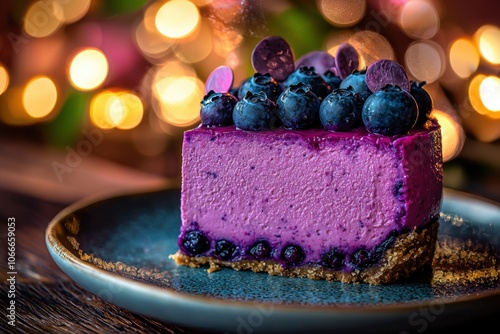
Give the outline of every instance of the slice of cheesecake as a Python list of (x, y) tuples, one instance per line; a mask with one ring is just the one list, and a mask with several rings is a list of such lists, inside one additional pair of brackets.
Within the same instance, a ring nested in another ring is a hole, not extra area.
[(435, 247), (442, 193), (441, 133), (437, 121), (428, 121), (426, 126), (410, 130), (406, 136), (383, 136), (370, 133), (363, 127), (347, 132), (336, 132), (319, 129), (298, 130), (274, 129), (266, 131), (245, 131), (232, 126), (208, 127), (203, 125), (185, 132), (182, 151), (181, 228), (178, 240), (179, 250), (172, 258), (179, 264), (195, 267), (206, 264), (210, 265), (210, 272), (225, 266), (240, 270), (246, 269), (275, 275), (378, 284), (390, 283), (410, 275), (431, 262)]

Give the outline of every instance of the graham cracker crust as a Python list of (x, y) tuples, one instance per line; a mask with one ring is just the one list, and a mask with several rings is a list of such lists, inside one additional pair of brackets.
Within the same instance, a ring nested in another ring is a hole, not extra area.
[(427, 265), (431, 266), (435, 251), (439, 221), (437, 220), (425, 227), (402, 234), (395, 241), (393, 247), (387, 250), (383, 258), (376, 264), (364, 270), (358, 270), (348, 273), (334, 270), (317, 265), (309, 265), (298, 267), (286, 268), (274, 260), (261, 261), (255, 260), (223, 261), (213, 257), (202, 256), (194, 257), (178, 252), (170, 256), (177, 264), (192, 267), (199, 267), (203, 265), (209, 265), (208, 272), (215, 272), (223, 267), (227, 267), (237, 270), (250, 270), (254, 272), (266, 272), (271, 275), (290, 277), (299, 277), (317, 280), (322, 279), (330, 281), (339, 281), (345, 283), (366, 283), (373, 285), (389, 284), (401, 279), (408, 277)]

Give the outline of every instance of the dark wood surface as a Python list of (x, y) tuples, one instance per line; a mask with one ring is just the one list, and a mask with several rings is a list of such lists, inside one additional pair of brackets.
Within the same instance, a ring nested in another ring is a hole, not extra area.
[(6, 246), (6, 221), (2, 223), (0, 275), (3, 283), (0, 288), (1, 307), (0, 312), (0, 333), (141, 333), (201, 333), (192, 329), (182, 328), (161, 322), (133, 313), (109, 303), (88, 292), (75, 283), (60, 270), (50, 256), (44, 243), (44, 233), (48, 223), (66, 204), (49, 202), (9, 191), (0, 191), (0, 217), (5, 220), (9, 217), (16, 217), (16, 288), (15, 295), (16, 317), (15, 328), (8, 324), (5, 305), (9, 304), (7, 279)]

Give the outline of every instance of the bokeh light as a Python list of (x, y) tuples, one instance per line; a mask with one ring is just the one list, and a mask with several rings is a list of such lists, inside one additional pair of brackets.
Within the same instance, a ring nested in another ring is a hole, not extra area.
[(58, 95), (56, 86), (52, 80), (45, 76), (38, 76), (29, 81), (24, 90), (22, 100), (24, 108), (29, 115), (34, 118), (42, 118), (48, 115), (54, 108), (56, 104)]
[(399, 23), (404, 32), (411, 37), (421, 39), (430, 39), (438, 32), (440, 25), (440, 18), (433, 4), (427, 1), (421, 0), (412, 0), (414, 1), (409, 1), (404, 4), (401, 9), (399, 19)]
[(60, 28), (64, 22), (64, 13), (63, 9), (59, 3), (59, 1), (51, 0), (44, 0), (33, 2), (27, 10), (24, 17), (23, 24), (23, 28), (28, 36), (40, 38), (49, 36), (56, 32)]
[(438, 44), (432, 41), (422, 40), (411, 44), (405, 52), (405, 58), (404, 58), (406, 67), (412, 76), (419, 81), (426, 81), (427, 83), (431, 83), (439, 79), (443, 73), (446, 65), (446, 60), (444, 52)]
[(155, 18), (155, 23), (158, 30), (164, 35), (171, 38), (182, 38), (187, 36), (193, 32), (199, 24), (200, 16), (198, 9), (192, 2), (184, 0), (172, 0), (165, 3), (158, 11)]
[(493, 64), (500, 64), (500, 28), (490, 25), (485, 25), (478, 29), (474, 36), (477, 43), (482, 56), (485, 59)]
[(90, 7), (91, 0), (65, 0), (63, 1), (58, 1), (62, 8), (62, 12), (65, 24), (73, 23), (77, 21), (83, 17), (88, 11)]
[(173, 50), (178, 59), (186, 63), (195, 63), (201, 61), (208, 56), (211, 52), (213, 43), (212, 32), (208, 22), (203, 20), (202, 21), (201, 28), (189, 39), (173, 45)]
[(0, 64), (0, 95), (4, 93), (7, 89), (9, 85), (10, 77), (9, 79), (9, 74), (4, 66)]
[(347, 42), (353, 46), (358, 52), (360, 56), (360, 61), (359, 68), (363, 69), (375, 61), (381, 59), (389, 59), (394, 60), (395, 58), (394, 50), (388, 40), (384, 36), (374, 31), (366, 30), (357, 32), (348, 38)]
[(317, 6), (320, 12), (326, 20), (330, 22), (332, 25), (340, 27), (349, 27), (354, 25), (362, 19), (366, 10), (366, 4), (365, 0), (317, 0)]
[(479, 91), (481, 100), (486, 108), (492, 111), (496, 112), (500, 111), (500, 78), (495, 76), (489, 76), (484, 78), (481, 82), (479, 86)]
[(139, 125), (144, 115), (144, 107), (140, 98), (134, 93), (130, 91), (117, 89), (109, 89), (99, 93), (92, 98), (90, 105), (89, 115), (92, 123), (99, 128), (104, 129), (119, 128), (117, 129), (128, 130), (133, 129)]
[(109, 68), (107, 58), (100, 50), (89, 48), (77, 53), (75, 57), (71, 60), (69, 70), (69, 78), (72, 85), (76, 88), (85, 91), (94, 89), (100, 86), (104, 82), (107, 77)]
[(453, 70), (459, 77), (463, 78), (467, 78), (476, 71), (479, 65), (480, 61), (480, 57), (478, 52), (475, 46), (472, 41), (466, 38), (459, 38), (453, 42), (450, 48), (449, 55), (450, 64)]
[(463, 147), (465, 139), (465, 134), (462, 127), (457, 122), (452, 116), (445, 112), (437, 109), (434, 109), (431, 113), (431, 117), (435, 117), (440, 125), (441, 126), (442, 144), (442, 148), (443, 162), (449, 161), (457, 156), (461, 151)]

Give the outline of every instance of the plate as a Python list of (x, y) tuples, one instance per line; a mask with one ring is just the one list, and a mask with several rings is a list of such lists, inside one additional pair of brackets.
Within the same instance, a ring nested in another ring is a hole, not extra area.
[(46, 230), (46, 245), (53, 259), (66, 274), (85, 289), (103, 299), (125, 309), (176, 325), (227, 333), (329, 333), (348, 329), (350, 333), (399, 332), (415, 332), (497, 315), (500, 301), (500, 286), (497, 269), (500, 257), (500, 205), (484, 199), (449, 189), (444, 189), (441, 213), (438, 245), (454, 247), (454, 252), (448, 253), (441, 250), (437, 253), (448, 260), (403, 282), (380, 286), (354, 284), (272, 276), (262, 273), (225, 269), (209, 274), (205, 268), (178, 267), (168, 256), (176, 252), (180, 221), (180, 191), (176, 189), (151, 189), (146, 191), (81, 201), (64, 209), (50, 222)]

